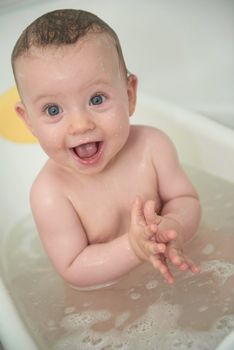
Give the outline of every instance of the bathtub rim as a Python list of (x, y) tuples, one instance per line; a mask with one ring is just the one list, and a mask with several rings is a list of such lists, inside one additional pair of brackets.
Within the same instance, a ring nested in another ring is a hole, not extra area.
[[(8, 294), (7, 289), (5, 285), (0, 276), (0, 295), (1, 305), (0, 307), (1, 311), (0, 324), (0, 341), (5, 349), (16, 350), (23, 350), (27, 349), (34, 350), (39, 350), (23, 322), (13, 301)], [(15, 316), (10, 318), (10, 322), (8, 322), (9, 314)], [(14, 334), (12, 337), (12, 328), (14, 330)]]
[[(179, 157), (182, 161), (182, 164), (186, 164), (191, 165), (198, 169), (219, 177), (228, 181), (234, 184), (234, 164), (233, 160), (234, 150), (234, 129), (228, 127), (208, 117), (196, 112), (184, 108), (169, 102), (167, 102), (149, 95), (139, 94), (138, 98), (139, 104), (136, 115), (142, 112), (142, 107), (149, 111), (155, 113), (156, 118), (152, 118), (147, 116), (146, 121), (162, 130), (166, 132), (175, 144)], [(186, 149), (184, 139), (188, 142), (192, 141), (192, 145)], [(140, 124), (144, 124), (138, 115), (135, 120)], [(163, 114), (163, 120), (160, 119), (160, 114)], [(195, 158), (191, 161), (191, 155)]]

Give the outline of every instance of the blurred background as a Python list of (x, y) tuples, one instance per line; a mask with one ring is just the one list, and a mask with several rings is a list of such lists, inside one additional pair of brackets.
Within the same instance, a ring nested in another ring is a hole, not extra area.
[(46, 12), (59, 8), (79, 8), (93, 12), (99, 16), (112, 26), (117, 33), (120, 39), (128, 68), (139, 77), (139, 92), (171, 102), (188, 109), (198, 111), (223, 124), (234, 128), (234, 0), (146, 0), (142, 1), (130, 0), (39, 0), (0, 0), (0, 59), (1, 63), (0, 74), (0, 93), (13, 86), (14, 82), (10, 64), (10, 55), (15, 42), (23, 29), (37, 17)]

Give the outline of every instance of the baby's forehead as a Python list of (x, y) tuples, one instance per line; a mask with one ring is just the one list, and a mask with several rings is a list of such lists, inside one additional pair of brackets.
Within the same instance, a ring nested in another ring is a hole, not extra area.
[(15, 67), (15, 74), (18, 85), (21, 85), (25, 77), (31, 77), (31, 70), (46, 71), (48, 66), (53, 70), (54, 66), (56, 70), (60, 66), (63, 72), (71, 70), (78, 71), (78, 66), (85, 70), (90, 69), (93, 67), (99, 72), (103, 71), (111, 75), (126, 76), (123, 64), (119, 56), (114, 40), (107, 33), (89, 33), (73, 44), (61, 45), (48, 45), (45, 47), (39, 47), (35, 46), (30, 48), (29, 52), (17, 59)]
[(54, 62), (55, 62), (57, 66), (57, 62), (67, 62), (68, 66), (72, 60), (74, 65), (74, 57), (76, 57), (76, 65), (82, 64), (83, 65), (88, 64), (100, 65), (121, 67), (121, 61), (119, 56), (113, 39), (107, 33), (89, 33), (79, 39), (76, 43), (63, 45), (49, 45), (41, 47), (35, 46), (30, 47), (29, 51), (18, 60), (18, 64), (16, 63), (16, 71), (18, 71), (17, 66), (27, 70), (27, 66), (33, 67), (34, 63), (41, 66)]
[(96, 33), (91, 32), (86, 34), (86, 35), (81, 37), (76, 43), (69, 44), (65, 44), (57, 45), (51, 44), (44, 46), (38, 46), (32, 45), (22, 57), (23, 58), (43, 57), (48, 55), (53, 56), (65, 56), (69, 52), (73, 52), (81, 51), (88, 46), (87, 45), (105, 50), (112, 51), (113, 55), (117, 54), (116, 45), (113, 38), (109, 34), (104, 32)]

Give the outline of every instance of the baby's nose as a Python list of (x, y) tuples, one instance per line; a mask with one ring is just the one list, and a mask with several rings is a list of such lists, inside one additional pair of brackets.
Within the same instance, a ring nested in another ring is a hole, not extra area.
[(68, 133), (71, 135), (77, 134), (81, 134), (94, 129), (96, 125), (95, 124), (93, 120), (86, 114), (79, 115), (75, 114), (69, 118)]

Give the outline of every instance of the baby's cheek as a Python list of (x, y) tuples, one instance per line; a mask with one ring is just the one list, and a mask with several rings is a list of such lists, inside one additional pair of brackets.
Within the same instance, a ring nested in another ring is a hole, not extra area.
[(48, 132), (48, 130), (41, 130), (39, 134), (38, 132), (38, 138), (41, 145), (45, 152), (49, 155), (52, 153), (60, 151), (64, 146), (63, 143), (63, 141), (60, 134), (55, 130)]

